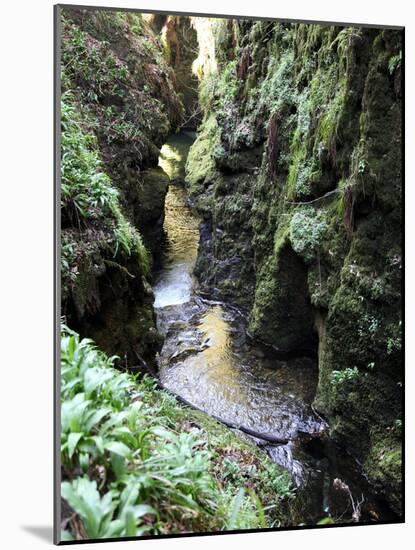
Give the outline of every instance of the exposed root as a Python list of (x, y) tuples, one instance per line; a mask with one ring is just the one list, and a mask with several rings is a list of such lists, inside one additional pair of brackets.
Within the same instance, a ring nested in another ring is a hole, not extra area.
[(339, 478), (335, 478), (333, 482), (333, 487), (337, 490), (344, 491), (348, 496), (353, 510), (352, 517), (353, 522), (359, 522), (362, 514), (361, 507), (365, 499), (362, 493), (360, 500), (355, 500), (350, 489), (348, 485)]

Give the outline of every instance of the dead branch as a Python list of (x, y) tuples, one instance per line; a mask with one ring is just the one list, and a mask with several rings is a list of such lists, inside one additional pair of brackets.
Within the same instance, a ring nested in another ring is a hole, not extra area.
[(340, 193), (340, 189), (335, 189), (333, 190), (328, 192), (322, 196), (317, 198), (310, 201), (295, 202), (291, 201), (284, 201), (288, 204), (297, 205), (305, 205), (312, 204), (321, 200), (323, 200), (328, 197), (334, 194), (339, 193)]

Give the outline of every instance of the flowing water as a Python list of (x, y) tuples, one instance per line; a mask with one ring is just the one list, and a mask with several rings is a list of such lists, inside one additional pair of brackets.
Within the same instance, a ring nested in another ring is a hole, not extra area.
[[(197, 282), (193, 276), (199, 237), (198, 227), (199, 221), (189, 206), (183, 182), (186, 154), (195, 136), (189, 132), (183, 132), (172, 137), (162, 149), (159, 163), (171, 179), (166, 201), (164, 229), (165, 239), (161, 268), (156, 274), (155, 301), (159, 330), (165, 335), (165, 342), (159, 357), (160, 380), (165, 387), (211, 415), (242, 427), (288, 439), (287, 445), (272, 446), (264, 444), (264, 449), (274, 461), (289, 470), (298, 489), (301, 522), (312, 523), (329, 516), (345, 522), (353, 521), (353, 501), (355, 505), (363, 498), (359, 519), (363, 522), (391, 520), (393, 515), (365, 480), (357, 463), (345, 452), (332, 443), (327, 435), (328, 427), (323, 419), (314, 412), (311, 405), (315, 394), (318, 374), (316, 360), (306, 357), (280, 358), (272, 350), (252, 341), (246, 334), (247, 320), (245, 314), (229, 304), (204, 299), (197, 295)], [(350, 492), (340, 485), (336, 478), (346, 484)], [(258, 443), (262, 440), (253, 438)]]

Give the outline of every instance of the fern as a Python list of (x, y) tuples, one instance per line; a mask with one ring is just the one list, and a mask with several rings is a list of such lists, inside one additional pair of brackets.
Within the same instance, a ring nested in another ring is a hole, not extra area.
[[(121, 253), (137, 258), (142, 270), (145, 275), (149, 273), (151, 266), (149, 254), (138, 231), (127, 221), (121, 209), (118, 190), (113, 186), (112, 180), (103, 170), (95, 138), (91, 133), (87, 133), (82, 127), (79, 115), (74, 106), (74, 97), (71, 91), (62, 95), (61, 109), (62, 117), (61, 199), (61, 205), (63, 213), (76, 228), (86, 224), (93, 219), (106, 221), (113, 219), (114, 257)], [(63, 255), (62, 267), (64, 274), (69, 274), (71, 270), (73, 257), (68, 243)]]

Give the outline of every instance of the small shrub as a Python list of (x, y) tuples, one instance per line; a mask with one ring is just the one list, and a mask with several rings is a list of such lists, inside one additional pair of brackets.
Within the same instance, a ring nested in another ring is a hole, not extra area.
[(347, 368), (341, 371), (333, 370), (331, 374), (331, 383), (335, 386), (341, 386), (346, 382), (353, 381), (358, 379), (360, 375), (359, 369), (356, 366), (352, 368)]
[(325, 213), (321, 210), (316, 210), (311, 207), (304, 207), (306, 208), (296, 210), (290, 222), (290, 240), (294, 251), (302, 257), (305, 261), (310, 262), (315, 258), (322, 241), (327, 228), (327, 223)]

